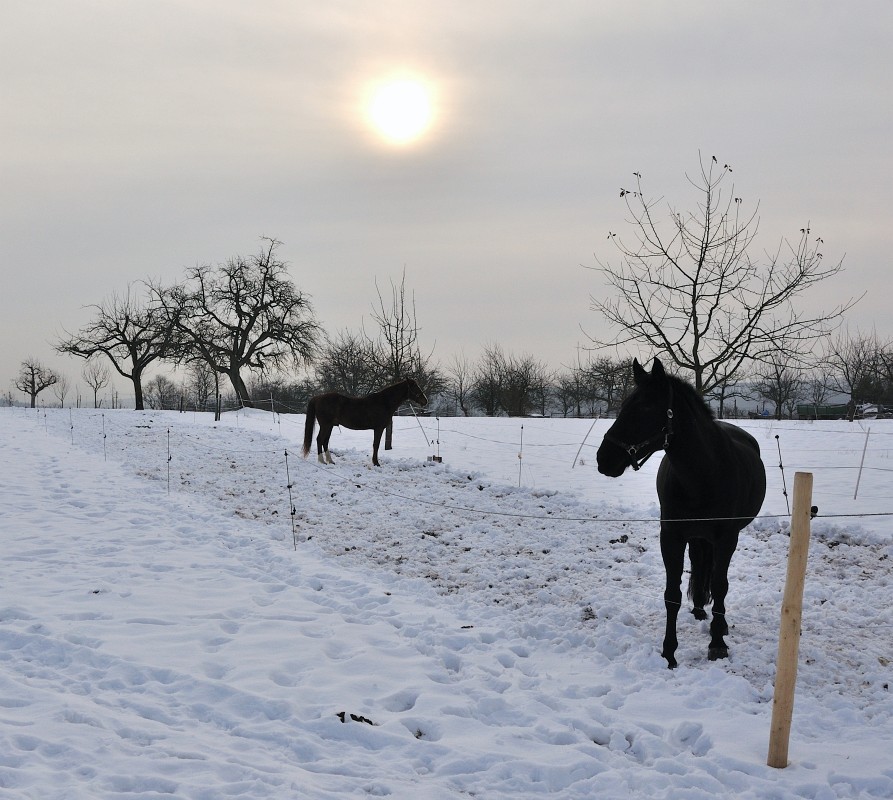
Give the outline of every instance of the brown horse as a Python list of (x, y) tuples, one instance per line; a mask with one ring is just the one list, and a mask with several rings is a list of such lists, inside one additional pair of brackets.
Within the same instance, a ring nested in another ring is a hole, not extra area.
[(333, 427), (339, 425), (355, 430), (374, 430), (373, 464), (379, 467), (378, 450), (382, 434), (400, 405), (409, 400), (423, 406), (427, 405), (428, 399), (413, 379), (406, 378), (381, 390), (359, 398), (332, 392), (311, 397), (307, 408), (303, 449), (304, 458), (309, 454), (315, 422), (319, 422), (319, 432), (317, 436), (318, 459), (320, 463), (334, 463), (328, 449), (329, 441)]

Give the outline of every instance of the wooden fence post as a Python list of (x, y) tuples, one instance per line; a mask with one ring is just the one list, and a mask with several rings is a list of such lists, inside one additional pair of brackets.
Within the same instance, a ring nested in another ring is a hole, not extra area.
[(812, 473), (796, 472), (795, 478), (788, 565), (782, 606), (768, 758), (768, 767), (785, 768), (788, 763), (788, 748), (793, 711), (802, 613), (802, 602), (810, 534), (811, 505), (813, 478)]

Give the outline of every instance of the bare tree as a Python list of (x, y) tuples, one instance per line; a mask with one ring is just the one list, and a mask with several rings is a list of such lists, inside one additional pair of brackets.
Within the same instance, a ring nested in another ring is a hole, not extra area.
[[(426, 355), (421, 352), (414, 294), (407, 295), (405, 269), (398, 287), (392, 280), (390, 303), (386, 302), (376, 281), (378, 305), (373, 307), (372, 318), (378, 328), (378, 336), (373, 338), (366, 334), (367, 342), (375, 370), (383, 382), (394, 382), (411, 377), (429, 397), (443, 389), (444, 382), (438, 368), (430, 364), (433, 350)], [(385, 450), (392, 449), (393, 425), (391, 421), (385, 430)]]
[(56, 384), (59, 379), (58, 375), (52, 370), (44, 366), (36, 358), (30, 357), (21, 362), (19, 374), (14, 380), (14, 386), (30, 397), (30, 408), (35, 408), (37, 396), (47, 388)]
[(146, 402), (152, 410), (173, 410), (177, 408), (181, 392), (180, 388), (169, 378), (163, 374), (156, 374), (148, 383), (146, 389)]
[(576, 416), (582, 416), (584, 394), (583, 371), (576, 367), (565, 367), (556, 374), (554, 386), (554, 396), (560, 406), (562, 414), (565, 418), (572, 414)]
[(129, 286), (124, 296), (114, 294), (98, 305), (90, 306), (94, 311), (94, 319), (75, 335), (68, 334), (56, 344), (57, 351), (89, 360), (98, 354), (106, 356), (116, 371), (133, 384), (136, 411), (144, 408), (142, 378), (146, 370), (152, 363), (169, 355), (175, 330), (174, 318), (164, 313), (164, 309), (156, 305), (143, 305), (135, 295), (133, 287)]
[(218, 391), (217, 376), (204, 361), (196, 360), (189, 364), (186, 371), (186, 383), (185, 388), (190, 396), (196, 410), (204, 411), (209, 408)]
[(504, 353), (498, 344), (485, 346), (481, 360), (474, 372), (472, 395), (489, 416), (501, 411), (510, 416), (527, 416), (531, 411), (535, 401), (544, 414), (550, 386), (549, 369), (529, 355), (518, 356)]
[(533, 359), (528, 356), (505, 355), (498, 353), (501, 380), (499, 402), (502, 409), (508, 416), (525, 416), (530, 412), (531, 402), (531, 393), (534, 381), (534, 373), (535, 367)]
[(551, 372), (546, 365), (528, 354), (518, 355), (508, 354), (503, 357), (503, 386), (500, 402), (507, 414), (519, 416), (528, 416), (535, 412), (545, 415), (551, 395)]
[(597, 263), (614, 295), (603, 299), (592, 296), (592, 306), (618, 330), (612, 340), (592, 339), (598, 347), (636, 344), (664, 354), (680, 369), (692, 372), (694, 385), (701, 394), (708, 394), (719, 385), (736, 381), (747, 361), (766, 362), (779, 350), (794, 355), (806, 353), (853, 304), (850, 300), (825, 313), (807, 314), (796, 309), (795, 300), (806, 290), (841, 271), (842, 261), (825, 267), (820, 250), (822, 239), (813, 237), (809, 225), (802, 228), (796, 246), (784, 239), (762, 266), (752, 259), (749, 252), (759, 228), (758, 206), (750, 213), (743, 213), (744, 203), (733, 187), (724, 195), (722, 184), (732, 171), (727, 163), (720, 169), (714, 156), (705, 164), (701, 158), (699, 175), (688, 179), (702, 197), (695, 211), (684, 213), (668, 206), (668, 224), (657, 221), (658, 200), (646, 200), (641, 175), (635, 172), (635, 190), (621, 189), (635, 234), (630, 245), (614, 232), (607, 235), (620, 254), (620, 264)]
[(598, 356), (593, 358), (591, 354), (586, 362), (582, 361), (578, 352), (576, 363), (552, 378), (554, 394), (561, 403), (565, 416), (571, 411), (578, 416), (585, 414), (592, 416), (598, 413), (610, 413), (616, 410), (633, 388), (632, 372), (632, 359), (613, 359), (607, 356)]
[(851, 335), (848, 330), (844, 330), (828, 343), (824, 361), (832, 370), (832, 385), (835, 390), (847, 395), (850, 399), (849, 417), (854, 418), (857, 404), (872, 399), (882, 361), (881, 354), (882, 348), (875, 333), (867, 334), (856, 333)]
[(377, 336), (373, 337), (366, 334), (367, 344), (375, 368), (383, 381), (397, 381), (407, 377), (413, 378), (427, 394), (442, 388), (442, 379), (437, 368), (431, 366), (432, 351), (427, 354), (422, 354), (419, 338), (420, 330), (417, 319), (414, 293), (407, 294), (405, 270), (398, 286), (392, 280), (390, 301), (386, 302), (376, 280), (377, 305), (373, 307), (372, 318), (377, 327)]
[(470, 408), (473, 379), (472, 374), (472, 367), (464, 354), (454, 355), (446, 369), (446, 391), (461, 411), (464, 417), (470, 416)]
[(594, 393), (596, 400), (603, 402), (608, 413), (616, 411), (622, 402), (633, 389), (633, 379), (632, 358), (616, 360), (606, 357), (598, 357), (591, 362), (588, 369), (588, 379)]
[(111, 377), (108, 368), (94, 360), (87, 362), (82, 371), (82, 375), (87, 385), (93, 390), (94, 400), (94, 408), (100, 408), (101, 402), (98, 398), (99, 391), (109, 384)]
[(531, 365), (532, 369), (531, 376), (531, 385), (529, 395), (532, 404), (542, 416), (550, 415), (550, 407), (555, 393), (554, 388), (554, 381), (557, 374), (545, 362), (534, 360)]
[(893, 343), (888, 342), (880, 346), (879, 353), (879, 367), (883, 382), (884, 389), (881, 398), (886, 405), (893, 405)]
[(774, 404), (774, 417), (778, 420), (782, 419), (786, 410), (791, 417), (798, 401), (805, 396), (805, 384), (800, 372), (793, 360), (779, 353), (771, 362), (763, 364), (757, 376), (754, 388), (758, 396)]
[(337, 391), (355, 396), (365, 395), (379, 387), (382, 382), (381, 371), (377, 365), (373, 351), (367, 337), (347, 330), (342, 330), (332, 337), (326, 337), (316, 361), (315, 372), (318, 384), (326, 391)]
[(815, 370), (807, 376), (804, 387), (803, 398), (814, 409), (814, 413), (817, 418), (818, 415), (818, 409), (825, 404), (832, 386), (833, 378), (830, 372), (820, 368)]
[(497, 345), (490, 345), (485, 348), (481, 358), (473, 370), (472, 380), (471, 395), (487, 416), (495, 416), (500, 408), (500, 399), (502, 383), (502, 353)]
[(53, 387), (53, 392), (59, 401), (60, 403), (60, 407), (64, 408), (64, 404), (65, 398), (68, 393), (70, 386), (68, 378), (65, 376), (60, 374), (55, 385)]
[(288, 381), (278, 376), (258, 379), (249, 386), (253, 396), (270, 403), (271, 410), (281, 413), (303, 413), (306, 408), (311, 397), (320, 393), (319, 384), (313, 379), (305, 377), (296, 381)]
[(257, 255), (246, 258), (238, 256), (215, 268), (205, 265), (188, 269), (186, 283), (170, 288), (150, 286), (155, 300), (175, 326), (178, 336), (176, 358), (183, 362), (201, 359), (216, 373), (227, 376), (242, 406), (254, 407), (241, 373), (244, 368), (261, 372), (308, 365), (316, 351), (319, 329), (308, 297), (296, 289), (288, 274), (287, 265), (275, 255), (280, 242), (274, 239), (265, 239), (265, 246)]
[[(727, 376), (721, 379), (705, 396), (711, 400), (715, 400), (718, 406), (717, 415), (722, 420), (726, 415), (726, 406), (728, 401), (740, 398), (747, 398), (752, 395), (747, 384), (748, 373), (742, 370), (731, 379)], [(737, 409), (737, 402), (734, 407)]]

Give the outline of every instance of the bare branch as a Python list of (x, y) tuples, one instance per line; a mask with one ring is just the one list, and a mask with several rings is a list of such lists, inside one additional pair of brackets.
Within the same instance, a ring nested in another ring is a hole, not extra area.
[(617, 264), (595, 260), (609, 290), (604, 297), (591, 297), (592, 309), (599, 312), (615, 330), (612, 339), (591, 338), (595, 348), (637, 345), (668, 356), (678, 369), (692, 371), (696, 388), (704, 395), (739, 378), (748, 362), (770, 363), (780, 350), (803, 366), (816, 341), (833, 329), (856, 300), (845, 301), (829, 311), (808, 315), (797, 308), (796, 301), (807, 290), (841, 271), (842, 261), (826, 264), (818, 247), (823, 241), (812, 234), (808, 223), (802, 230), (796, 246), (783, 239), (774, 254), (765, 254), (765, 263), (757, 264), (749, 255), (759, 227), (758, 206), (748, 213), (743, 212), (744, 203), (733, 187), (724, 191), (732, 167), (700, 158), (700, 174), (686, 177), (702, 196), (694, 211), (684, 213), (667, 204), (667, 222), (658, 221), (656, 210), (661, 201), (646, 200), (640, 173), (636, 173), (636, 191), (622, 190), (635, 243), (629, 244), (613, 232), (609, 238), (621, 257)]
[(266, 245), (258, 254), (247, 258), (236, 256), (216, 268), (201, 265), (188, 269), (186, 282), (172, 287), (152, 286), (154, 302), (174, 327), (176, 336), (172, 345), (174, 356), (179, 363), (202, 360), (216, 373), (227, 376), (243, 405), (253, 405), (241, 373), (243, 368), (262, 372), (309, 364), (318, 347), (319, 331), (309, 298), (295, 288), (288, 274), (287, 267), (275, 254), (280, 242), (274, 239), (264, 239)]
[(75, 335), (67, 334), (56, 345), (56, 351), (88, 360), (98, 355), (105, 356), (120, 375), (133, 383), (136, 410), (143, 409), (142, 377), (147, 368), (157, 360), (163, 359), (170, 354), (175, 330), (171, 320), (159, 305), (143, 305), (136, 296), (133, 287), (129, 286), (124, 295), (113, 294), (98, 305), (90, 306), (94, 313), (92, 321)]
[(58, 382), (59, 376), (52, 370), (45, 367), (40, 361), (30, 356), (21, 363), (19, 373), (14, 380), (14, 387), (29, 396), (31, 408), (35, 408), (37, 396), (43, 391)]

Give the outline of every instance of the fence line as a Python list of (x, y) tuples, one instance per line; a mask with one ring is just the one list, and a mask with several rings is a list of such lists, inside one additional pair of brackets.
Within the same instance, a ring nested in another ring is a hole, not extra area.
[[(361, 489), (365, 489), (419, 504), (431, 506), (442, 509), (460, 511), (484, 516), (489, 515), (545, 521), (572, 522), (595, 522), (616, 524), (629, 522), (642, 523), (656, 523), (671, 522), (675, 523), (725, 521), (751, 519), (743, 516), (692, 518), (662, 518), (658, 517), (636, 518), (573, 517), (550, 515), (522, 514), (515, 512), (493, 511), (464, 506), (445, 504), (406, 495), (369, 484), (358, 484), (356, 480), (333, 472), (327, 466), (314, 463), (312, 466), (326, 474)], [(882, 517), (893, 516), (892, 512), (869, 512), (845, 514), (824, 514), (816, 513), (814, 518), (825, 519), (868, 517)], [(759, 514), (752, 520), (788, 519), (790, 514)]]
[[(659, 517), (633, 518), (572, 517), (549, 515), (538, 515), (480, 509), (466, 506), (445, 504), (403, 494), (369, 484), (358, 484), (356, 480), (339, 474), (330, 469), (330, 465), (321, 465), (314, 462), (310, 465), (327, 476), (351, 484), (355, 487), (368, 490), (407, 501), (447, 510), (458, 511), (485, 516), (489, 515), (546, 521), (573, 522), (596, 522), (616, 524), (626, 522), (644, 523), (729, 521), (750, 518), (741, 516), (736, 517), (681, 518), (663, 519)], [(237, 449), (214, 446), (189, 434), (182, 434), (183, 438), (188, 439), (210, 450), (233, 453), (270, 454), (278, 453), (279, 449)], [(825, 519), (893, 516), (892, 512), (869, 512), (845, 514), (816, 514), (816, 518)], [(754, 521), (772, 519), (788, 519), (790, 514), (765, 514), (754, 517)]]
[[(315, 463), (311, 465), (331, 477), (354, 485), (359, 488), (363, 488), (413, 503), (443, 509), (484, 516), (488, 515), (545, 521), (568, 522), (599, 522), (607, 524), (635, 523), (687, 522), (726, 521), (745, 517), (694, 518), (664, 519), (658, 517), (636, 518), (570, 517), (566, 516), (523, 514), (514, 512), (487, 510), (467, 506), (446, 504), (402, 494), (369, 484), (359, 484), (347, 477), (340, 475), (329, 468)], [(179, 433), (180, 436), (207, 450), (224, 453), (278, 456), (282, 448), (236, 448), (214, 445), (205, 439), (186, 433)], [(893, 516), (892, 512), (869, 512), (834, 514), (817, 514), (818, 519), (868, 518)], [(768, 514), (755, 516), (754, 520), (788, 519), (790, 514)], [(517, 443), (505, 443), (480, 437), (471, 437), (497, 444), (511, 444), (517, 447)], [(893, 469), (869, 466), (869, 470), (887, 472)], [(826, 469), (858, 469), (858, 467), (832, 466)], [(73, 439), (74, 425), (73, 420), (70, 425)], [(172, 458), (168, 451), (168, 464)], [(103, 433), (103, 443), (108, 434)], [(463, 433), (453, 430), (448, 432)]]
[[(351, 484), (361, 490), (368, 490), (401, 499), (415, 504), (479, 515), (529, 519), (541, 521), (602, 523), (609, 524), (640, 523), (653, 523), (661, 521), (659, 517), (633, 518), (569, 517), (547, 515), (523, 514), (439, 503), (403, 494), (369, 484), (363, 484), (328, 467), (314, 463), (307, 465), (322, 473), (329, 479)], [(182, 438), (190, 441), (194, 445), (212, 452), (248, 453), (256, 455), (281, 455), (283, 448), (266, 448), (237, 450), (212, 444), (189, 434), (181, 434)], [(666, 602), (662, 596), (614, 584), (611, 590), (623, 594), (634, 595), (662, 605)], [(820, 519), (831, 519), (893, 516), (893, 512), (862, 512), (846, 514), (819, 514)], [(744, 605), (731, 612), (733, 619), (754, 621), (759, 619), (751, 607)], [(669, 520), (664, 521), (684, 522), (709, 521), (736, 518), (700, 518)], [(788, 518), (788, 514), (758, 515), (754, 520)], [(893, 628), (893, 624), (881, 623), (872, 623), (873, 627), (888, 629)], [(292, 517), (294, 546), (297, 550), (297, 535), (294, 529), (294, 518)], [(287, 488), (290, 494), (292, 484), (289, 475)], [(290, 495), (289, 496), (289, 509), (295, 509)], [(677, 603), (681, 609), (688, 605), (685, 601)], [(172, 451), (168, 450), (168, 464), (171, 458)], [(75, 426), (71, 423), (72, 432)], [(169, 427), (165, 432), (170, 433)]]

